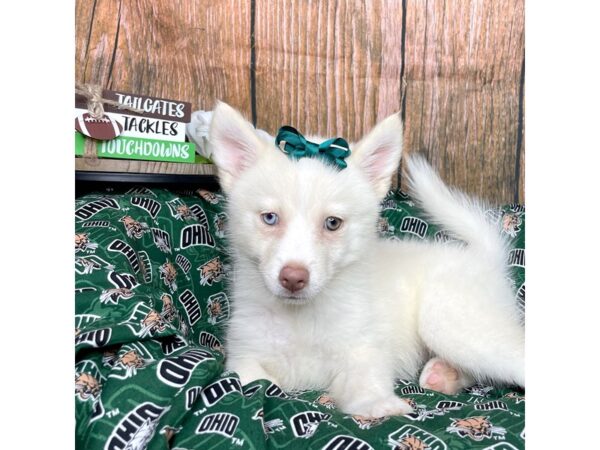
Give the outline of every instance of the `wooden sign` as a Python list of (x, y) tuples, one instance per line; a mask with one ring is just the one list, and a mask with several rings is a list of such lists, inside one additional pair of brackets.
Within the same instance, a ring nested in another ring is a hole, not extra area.
[[(195, 163), (195, 143), (186, 142), (186, 125), (191, 119), (191, 103), (108, 90), (103, 90), (101, 102), (104, 110), (102, 119), (91, 120), (88, 108), (88, 100), (86, 96), (78, 94), (75, 95), (76, 130), (97, 140), (96, 146), (98, 158), (114, 158), (189, 163)], [(76, 132), (76, 155), (82, 155), (84, 137)]]
[[(113, 122), (122, 124), (121, 136), (126, 137), (163, 140), (170, 141), (185, 142), (185, 126), (191, 119), (191, 103), (153, 97), (139, 95), (117, 91), (103, 90), (101, 98), (116, 102), (125, 108), (105, 103), (103, 105), (106, 117)], [(80, 117), (88, 112), (87, 107), (87, 100), (85, 96), (76, 94), (75, 99), (76, 116)], [(132, 111), (129, 107), (141, 110), (141, 112)]]

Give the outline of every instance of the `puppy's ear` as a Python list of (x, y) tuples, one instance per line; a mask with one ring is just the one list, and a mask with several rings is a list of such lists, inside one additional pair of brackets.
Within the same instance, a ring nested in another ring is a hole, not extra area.
[(402, 151), (403, 128), (399, 112), (386, 118), (377, 125), (353, 147), (350, 160), (363, 171), (371, 182), (378, 196), (382, 199), (389, 189), (391, 184), (391, 177), (398, 167)]
[(209, 132), (209, 142), (211, 147), (212, 157), (218, 169), (219, 180), (222, 188), (225, 192), (229, 191), (234, 180), (255, 161), (263, 145), (254, 128), (240, 113), (225, 103), (219, 101), (213, 114)]

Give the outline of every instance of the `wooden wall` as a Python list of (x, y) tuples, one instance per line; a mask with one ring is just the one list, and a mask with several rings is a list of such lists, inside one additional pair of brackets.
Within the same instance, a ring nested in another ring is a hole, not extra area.
[(405, 152), (422, 151), (448, 182), (495, 202), (524, 201), (524, 130), (523, 117), (524, 59), (524, 0), (141, 0), (76, 0), (76, 81), (137, 93), (190, 101), (195, 109), (211, 109), (218, 98), (238, 108), (259, 127), (274, 133), (282, 124), (291, 124), (307, 134), (339, 135), (353, 141), (390, 113), (400, 111), (405, 122)]

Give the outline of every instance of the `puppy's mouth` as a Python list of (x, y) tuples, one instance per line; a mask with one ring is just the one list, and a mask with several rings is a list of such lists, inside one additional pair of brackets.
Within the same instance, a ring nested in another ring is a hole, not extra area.
[(308, 288), (303, 289), (299, 291), (293, 292), (278, 286), (274, 289), (269, 289), (276, 298), (285, 304), (292, 305), (301, 305), (309, 303), (316, 294), (312, 289)]
[(283, 292), (278, 293), (277, 296), (279, 298), (283, 301), (288, 304), (300, 304), (307, 303), (315, 295), (310, 292), (309, 288), (306, 288), (299, 291), (292, 292), (288, 290), (284, 289), (280, 290)]
[(284, 304), (291, 305), (303, 305), (309, 302), (310, 298), (309, 297), (287, 296), (280, 296), (277, 298), (281, 299)]

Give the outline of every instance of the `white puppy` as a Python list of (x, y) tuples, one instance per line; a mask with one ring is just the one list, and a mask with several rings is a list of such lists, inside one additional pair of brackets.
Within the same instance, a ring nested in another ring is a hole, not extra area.
[(233, 254), (232, 313), (226, 334), (227, 368), (240, 374), (243, 385), (255, 379), (268, 379), (285, 389), (326, 389), (343, 412), (371, 417), (410, 413), (410, 406), (394, 394), (394, 378), (414, 378), (425, 363), (420, 379), (421, 386), (452, 394), (475, 380), (524, 385), (524, 331), (520, 323), (513, 293), (507, 280), (506, 245), (498, 230), (485, 221), (483, 207), (459, 193), (448, 189), (421, 158), (406, 159), (412, 194), (433, 221), (467, 244), (381, 240), (376, 231), (380, 202), (390, 187), (390, 178), (398, 166), (402, 149), (402, 125), (397, 113), (380, 122), (362, 141), (352, 145), (347, 168), (341, 170), (315, 158), (291, 159), (228, 105), (221, 103), (216, 107), (209, 137), (222, 188), (228, 196), (229, 236)]

